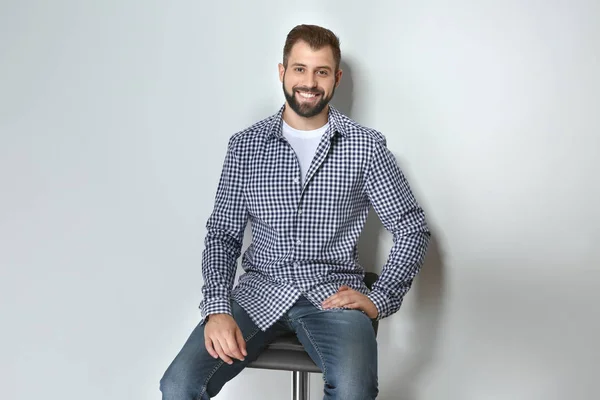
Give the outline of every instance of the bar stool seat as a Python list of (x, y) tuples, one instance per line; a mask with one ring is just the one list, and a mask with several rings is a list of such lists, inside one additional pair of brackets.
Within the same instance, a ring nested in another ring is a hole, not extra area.
[(305, 350), (303, 346), (298, 340), (295, 334), (283, 336), (278, 338), (267, 347), (256, 360), (247, 366), (249, 368), (278, 370), (293, 371), (312, 373), (320, 373), (321, 371), (317, 365), (313, 361)]

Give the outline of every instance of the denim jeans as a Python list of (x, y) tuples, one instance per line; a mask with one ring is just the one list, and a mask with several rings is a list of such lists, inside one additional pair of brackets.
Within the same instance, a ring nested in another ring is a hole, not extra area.
[[(364, 400), (375, 399), (378, 393), (377, 370), (377, 342), (371, 322), (367, 315), (357, 310), (344, 309), (330, 310), (320, 310), (302, 296), (296, 303), (275, 325), (263, 332), (252, 321), (246, 313), (236, 302), (232, 300), (232, 314), (241, 331), (246, 343), (247, 355), (243, 361), (235, 360), (231, 366), (219, 359), (215, 359), (206, 351), (204, 339), (204, 325), (197, 325), (180, 351), (166, 371), (160, 382), (163, 400), (208, 400), (217, 395), (225, 384), (240, 373), (250, 362), (254, 361), (265, 347), (276, 338), (287, 333), (294, 332), (310, 356), (320, 368), (323, 373), (324, 384), (324, 399), (333, 400)], [(257, 382), (250, 390), (264, 390), (265, 385)]]

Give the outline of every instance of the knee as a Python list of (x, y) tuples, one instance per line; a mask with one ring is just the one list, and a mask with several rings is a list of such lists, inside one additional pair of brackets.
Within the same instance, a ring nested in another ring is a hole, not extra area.
[(163, 400), (179, 400), (198, 399), (198, 389), (183, 371), (177, 371), (171, 368), (169, 368), (160, 380), (160, 390), (163, 395)]
[(173, 373), (171, 369), (168, 369), (163, 376), (160, 381), (160, 390), (163, 394), (163, 397), (168, 399), (176, 397), (178, 393), (181, 393), (184, 385), (182, 381)]
[(349, 369), (345, 369), (334, 375), (329, 374), (324, 378), (326, 382), (325, 387), (325, 391), (331, 398), (349, 400), (367, 400), (375, 399), (379, 393), (377, 375), (376, 371), (372, 371), (361, 369), (361, 371), (352, 371)]

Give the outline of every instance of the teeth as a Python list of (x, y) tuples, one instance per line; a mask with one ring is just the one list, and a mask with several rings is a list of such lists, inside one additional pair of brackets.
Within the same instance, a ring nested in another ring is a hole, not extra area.
[(302, 97), (309, 98), (315, 97), (316, 95), (312, 93), (298, 92)]

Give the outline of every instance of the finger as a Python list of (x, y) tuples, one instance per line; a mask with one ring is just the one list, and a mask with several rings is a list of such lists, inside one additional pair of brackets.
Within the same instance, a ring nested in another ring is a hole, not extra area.
[(218, 340), (215, 340), (213, 343), (216, 351), (221, 359), (226, 363), (230, 365), (233, 364), (233, 360), (226, 354)]
[(346, 292), (339, 292), (335, 295), (330, 298), (327, 302), (327, 306), (332, 307), (334, 307), (341, 303), (340, 302), (344, 301), (344, 299), (349, 293), (345, 291)]
[(339, 307), (348, 307), (349, 304), (351, 304), (359, 302), (360, 298), (355, 292), (347, 292), (347, 295), (343, 297), (342, 298), (340, 302)]
[(346, 285), (342, 285), (335, 294), (326, 299), (322, 304), (323, 306), (327, 306), (331, 303), (336, 301), (342, 293), (346, 292), (347, 295), (348, 291), (353, 292), (353, 289), (352, 289)]
[(231, 351), (230, 352), (228, 337), (227, 339), (227, 334), (223, 334), (221, 338), (220, 336), (219, 343), (220, 345), (224, 354), (230, 358), (234, 358), (234, 357)]
[(336, 301), (339, 295), (340, 294), (335, 294), (331, 296), (324, 301), (323, 301), (322, 305), (323, 307), (327, 307), (331, 304)]
[(205, 346), (208, 353), (214, 358), (218, 358), (219, 356), (217, 352), (215, 350), (213, 346), (212, 341), (209, 337), (205, 337)]
[(352, 293), (348, 292), (338, 294), (334, 299), (328, 303), (328, 307), (341, 307), (345, 304), (352, 302), (353, 302), (352, 297), (353, 299)]
[(226, 336), (227, 344), (226, 344), (228, 348), (226, 352), (230, 357), (235, 358), (239, 360), (243, 360), (244, 358), (241, 352), (237, 343), (235, 333), (231, 333)]
[(239, 348), (244, 357), (247, 356), (246, 343), (243, 337), (241, 330), (238, 328), (236, 331), (236, 337), (238, 345)]
[(355, 302), (350, 302), (352, 303), (345, 304), (344, 307), (351, 309), (360, 309), (361, 307), (359, 303)]

